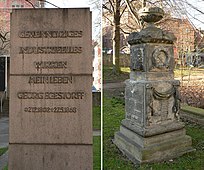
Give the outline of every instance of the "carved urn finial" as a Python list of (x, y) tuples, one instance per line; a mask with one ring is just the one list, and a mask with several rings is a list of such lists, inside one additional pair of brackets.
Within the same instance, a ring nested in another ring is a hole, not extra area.
[(164, 14), (164, 13), (163, 9), (162, 9), (158, 7), (146, 7), (146, 3), (147, 2), (143, 1), (143, 8), (139, 10), (139, 15), (140, 17), (143, 21), (148, 23), (148, 26), (154, 26), (154, 23), (159, 21), (163, 18)]

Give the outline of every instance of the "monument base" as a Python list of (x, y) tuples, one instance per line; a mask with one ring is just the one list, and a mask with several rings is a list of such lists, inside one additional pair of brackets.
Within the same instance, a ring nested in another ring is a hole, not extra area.
[(195, 150), (191, 147), (192, 143), (191, 137), (187, 136), (184, 128), (164, 133), (146, 137), (142, 136), (127, 128), (122, 125), (120, 128), (120, 131), (115, 133), (115, 135), (114, 142), (119, 149), (134, 163), (136, 164), (141, 163), (158, 162), (171, 159), (182, 155), (188, 152)]
[(93, 169), (92, 164), (92, 145), (63, 145), (43, 144), (10, 144), (9, 147), (9, 169), (12, 170), (73, 170), (89, 170)]

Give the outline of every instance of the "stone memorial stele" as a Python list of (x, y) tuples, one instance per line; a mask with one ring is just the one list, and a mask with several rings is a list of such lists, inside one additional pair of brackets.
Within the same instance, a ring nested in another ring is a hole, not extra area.
[(174, 35), (156, 27), (155, 27), (154, 23), (162, 19), (164, 13), (162, 9), (158, 7), (145, 7), (140, 10), (140, 16), (143, 21), (147, 22), (147, 26), (140, 31), (131, 33), (129, 37), (131, 65), (130, 79), (126, 80), (125, 97), (125, 119), (121, 121), (120, 131), (115, 133), (114, 142), (121, 151), (130, 159), (135, 163), (157, 162), (174, 158), (192, 150), (192, 142), (191, 137), (187, 136), (183, 123), (179, 119), (180, 100), (179, 91), (179, 81), (174, 79), (174, 58), (173, 43), (176, 39)]
[(92, 84), (92, 66), (91, 13), (89, 8), (66, 9), (20, 9), (12, 10), (11, 19), (11, 50), (10, 83), (10, 104), (9, 137), (9, 163), (8, 168), (11, 170), (92, 170), (92, 159), (92, 94), (91, 90)]

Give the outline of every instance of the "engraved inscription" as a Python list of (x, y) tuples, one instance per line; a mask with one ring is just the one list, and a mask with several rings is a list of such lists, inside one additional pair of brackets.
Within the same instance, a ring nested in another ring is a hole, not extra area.
[(41, 61), (39, 62), (34, 62), (34, 65), (36, 69), (62, 69), (67, 68), (67, 61)]
[(39, 76), (35, 75), (37, 76), (30, 76), (28, 82), (30, 84), (72, 84), (73, 82), (73, 76)]
[(166, 120), (168, 115), (168, 107), (169, 103), (168, 105), (168, 100), (165, 100), (161, 101), (161, 117), (162, 121)]
[(26, 112), (43, 113), (41, 112), (54, 113), (75, 113), (77, 112), (77, 108), (75, 107), (25, 107), (24, 110)]
[(18, 99), (66, 99), (70, 100), (71, 99), (84, 99), (85, 93), (86, 92), (80, 91), (75, 91), (73, 92), (18, 92), (17, 95)]
[[(39, 99), (50, 100), (56, 100), (60, 99), (69, 100), (83, 100), (85, 97), (85, 92), (78, 90), (74, 91), (46, 91), (42, 92), (37, 91), (35, 92), (21, 91), (17, 92), (17, 98), (22, 100), (27, 100), (31, 99), (35, 100)], [(73, 54), (77, 54), (82, 53), (82, 46), (25, 46), (23, 47), (19, 47), (19, 54), (69, 54), (67, 53)], [(83, 36), (83, 32), (79, 30), (61, 30), (47, 31), (49, 30), (41, 31), (43, 30), (34, 31), (19, 31), (18, 35), (20, 39), (21, 38), (79, 38)], [(73, 84), (73, 75), (29, 75), (27, 82), (30, 84)], [(79, 110), (75, 107), (71, 106), (62, 106), (64, 107), (58, 106), (45, 107), (31, 106), (24, 106), (24, 112), (31, 113), (75, 113)], [(49, 69), (67, 69), (68, 65), (67, 61), (35, 61), (33, 64), (36, 70)]]
[(143, 54), (144, 56), (143, 52), (143, 48), (131, 48), (131, 70), (143, 70)]
[(21, 38), (69, 38), (67, 37), (73, 38), (77, 38), (82, 37), (82, 31), (71, 31), (64, 30), (60, 31), (23, 31), (19, 32), (18, 36)]
[(19, 54), (58, 54), (75, 53), (82, 53), (82, 47), (66, 46), (62, 47), (20, 47), (19, 50)]

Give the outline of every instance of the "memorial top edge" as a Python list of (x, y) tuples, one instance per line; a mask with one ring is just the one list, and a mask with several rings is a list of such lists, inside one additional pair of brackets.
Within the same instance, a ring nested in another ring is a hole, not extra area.
[(143, 29), (139, 32), (134, 32), (130, 34), (128, 38), (128, 42), (130, 45), (146, 43), (158, 43), (169, 44), (173, 44), (174, 41), (176, 41), (176, 38), (172, 33), (168, 32), (156, 27), (148, 27), (144, 29)]
[(53, 10), (90, 10), (90, 7), (72, 7), (68, 8), (18, 8), (12, 9), (12, 13), (14, 11), (19, 11), (34, 10), (48, 10), (46, 11)]

